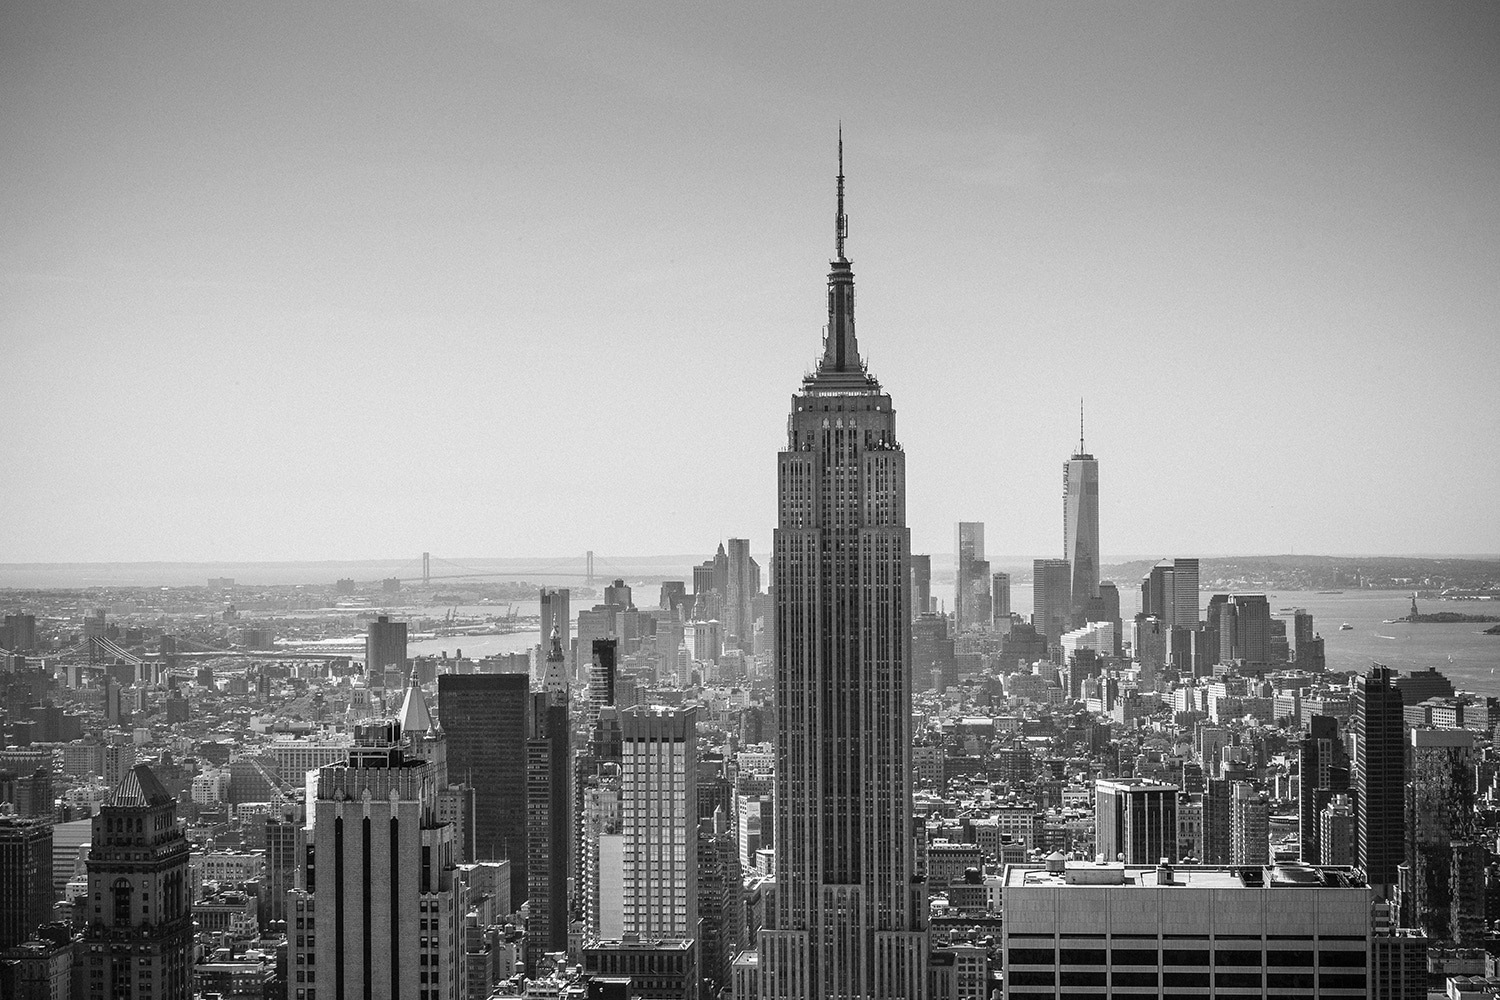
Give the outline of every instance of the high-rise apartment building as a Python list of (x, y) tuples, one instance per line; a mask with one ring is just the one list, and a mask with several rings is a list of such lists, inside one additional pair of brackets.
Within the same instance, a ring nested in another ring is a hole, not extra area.
[(1111, 780), (1099, 779), (1095, 786), (1096, 851), (1109, 861), (1120, 860), (1127, 864), (1150, 864), (1165, 859), (1177, 861), (1178, 833), (1177, 809), (1179, 790), (1178, 786), (1133, 778)]
[(621, 763), (620, 769), (621, 829), (623, 836), (623, 932), (642, 938), (698, 938), (697, 901), (697, 788), (696, 717), (693, 709), (668, 709), (639, 706), (620, 711)]
[(1070, 565), (1070, 580), (1071, 614), (1081, 614), (1098, 594), (1100, 580), (1099, 525), (1099, 473), (1097, 460), (1085, 450), (1083, 432), (1083, 411), (1080, 403), (1080, 437), (1078, 449), (1063, 466), (1064, 534), (1064, 557)]
[(365, 645), (365, 665), (368, 682), (371, 687), (385, 687), (385, 673), (388, 669), (404, 673), (407, 653), (407, 623), (392, 621), (385, 615), (379, 615), (375, 621), (369, 623)]
[(447, 761), (450, 780), (474, 787), (475, 860), (512, 860), (512, 883), (517, 899), (523, 898), (528, 886), (526, 835), (526, 744), (532, 718), (529, 676), (519, 674), (443, 674), (438, 677), (438, 704), (440, 721), (447, 738)]
[(1230, 812), (1230, 863), (1238, 865), (1264, 865), (1270, 863), (1269, 824), (1269, 804), (1265, 793), (1256, 789), (1251, 782), (1235, 782), (1231, 789)]
[(1050, 647), (1056, 647), (1063, 633), (1070, 630), (1072, 617), (1071, 582), (1071, 566), (1066, 559), (1038, 559), (1033, 561), (1033, 608), (1032, 623), (1038, 634), (1045, 635)]
[(310, 901), (296, 891), (288, 893), (290, 920), (309, 920), (305, 945), (300, 939), (303, 928), (288, 929), (299, 940), (289, 947), (291, 968), (322, 998), (409, 997), (418, 1000), (452, 1000), (460, 983), (462, 885), (455, 882), (456, 854), (454, 829), (437, 818), (438, 768), (434, 762), (417, 756), (421, 749), (404, 735), (399, 722), (386, 720), (359, 724), (347, 761), (319, 768), (314, 803), (315, 888)]
[(136, 765), (115, 788), (92, 822), (92, 840), (87, 861), (89, 890), (84, 912), (86, 923), (81, 949), (83, 994), (89, 1000), (186, 1000), (191, 992), (194, 938), (189, 869), (190, 846), (176, 820), (176, 801), (146, 765)]
[(50, 819), (0, 814), (0, 950), (11, 948), (28, 940), (37, 927), (49, 920), (53, 903), (52, 824)]
[(1395, 671), (1378, 663), (1357, 681), (1354, 720), (1357, 755), (1355, 779), (1357, 811), (1358, 860), (1372, 883), (1389, 886), (1397, 883), (1397, 868), (1404, 860), (1405, 831), (1404, 814), (1405, 768), (1405, 749), (1403, 737), (1403, 703), (1401, 691), (1394, 685)]
[(955, 527), (955, 545), (956, 559), (955, 570), (954, 615), (956, 633), (961, 634), (979, 626), (989, 626), (991, 619), (991, 607), (989, 563), (985, 558), (983, 522), (958, 522)]
[(903, 452), (897, 440), (893, 403), (860, 359), (855, 333), (853, 271), (843, 252), (842, 167), (836, 218), (837, 250), (828, 279), (828, 321), (823, 355), (792, 400), (786, 449), (779, 454), (778, 521), (774, 542), (777, 769), (775, 774), (777, 883), (773, 905), (759, 937), (758, 994), (765, 1000), (822, 1000), (835, 997), (925, 998), (928, 946), (925, 928), (925, 889), (913, 880), (911, 702), (905, 659), (909, 649), (910, 535), (906, 523)]

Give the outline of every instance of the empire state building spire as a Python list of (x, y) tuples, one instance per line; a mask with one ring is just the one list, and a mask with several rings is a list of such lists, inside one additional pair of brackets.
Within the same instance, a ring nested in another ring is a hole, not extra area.
[(844, 209), (844, 186), (842, 136), (840, 127), (838, 143), (837, 205), (835, 219), (836, 259), (831, 262), (831, 270), (828, 276), (828, 323), (825, 333), (824, 354), (818, 366), (819, 373), (864, 373), (864, 367), (859, 355), (854, 323), (854, 279), (851, 263), (846, 259), (844, 246), (848, 233), (848, 221)]

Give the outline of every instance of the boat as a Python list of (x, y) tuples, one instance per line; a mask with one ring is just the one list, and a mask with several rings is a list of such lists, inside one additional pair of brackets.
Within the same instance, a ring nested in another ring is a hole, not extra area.
[(1347, 622), (1345, 622), (1340, 625), (1340, 631), (1349, 630), (1353, 630), (1353, 626)]

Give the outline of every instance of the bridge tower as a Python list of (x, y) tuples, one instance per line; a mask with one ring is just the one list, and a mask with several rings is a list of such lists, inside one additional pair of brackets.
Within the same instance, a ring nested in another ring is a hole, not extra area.
[(422, 582), (425, 587), (430, 584), (430, 552), (422, 552)]
[(594, 552), (590, 549), (586, 554), (586, 585), (593, 586), (594, 582)]

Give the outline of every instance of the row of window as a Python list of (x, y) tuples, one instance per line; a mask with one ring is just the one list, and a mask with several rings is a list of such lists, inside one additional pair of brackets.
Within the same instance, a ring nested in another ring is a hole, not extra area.
[[(1091, 987), (1152, 987), (1197, 988), (1298, 989), (1313, 989), (1315, 985), (1313, 972), (1266, 972), (1263, 984), (1261, 972), (1216, 972), (1196, 971), (1188, 972), (1124, 971), (1116, 970), (1107, 975), (1103, 970), (1014, 970), (1006, 975), (1012, 987), (1033, 986)], [(1363, 989), (1367, 986), (1365, 973), (1337, 973), (1323, 972), (1318, 975), (1316, 986), (1322, 989)]]
[[(1115, 965), (1168, 966), (1197, 966), (1310, 967), (1314, 965), (1314, 952), (1310, 950), (1269, 949), (1263, 952), (1258, 949), (1189, 949), (1164, 948), (1160, 950), (1117, 948), (1108, 951), (1095, 948), (1060, 948), (1055, 952), (1050, 948), (1013, 948), (1007, 953), (1010, 965), (1103, 965), (1107, 963)], [(1321, 950), (1316, 953), (1318, 966), (1328, 968), (1365, 968), (1366, 956), (1363, 951)]]

